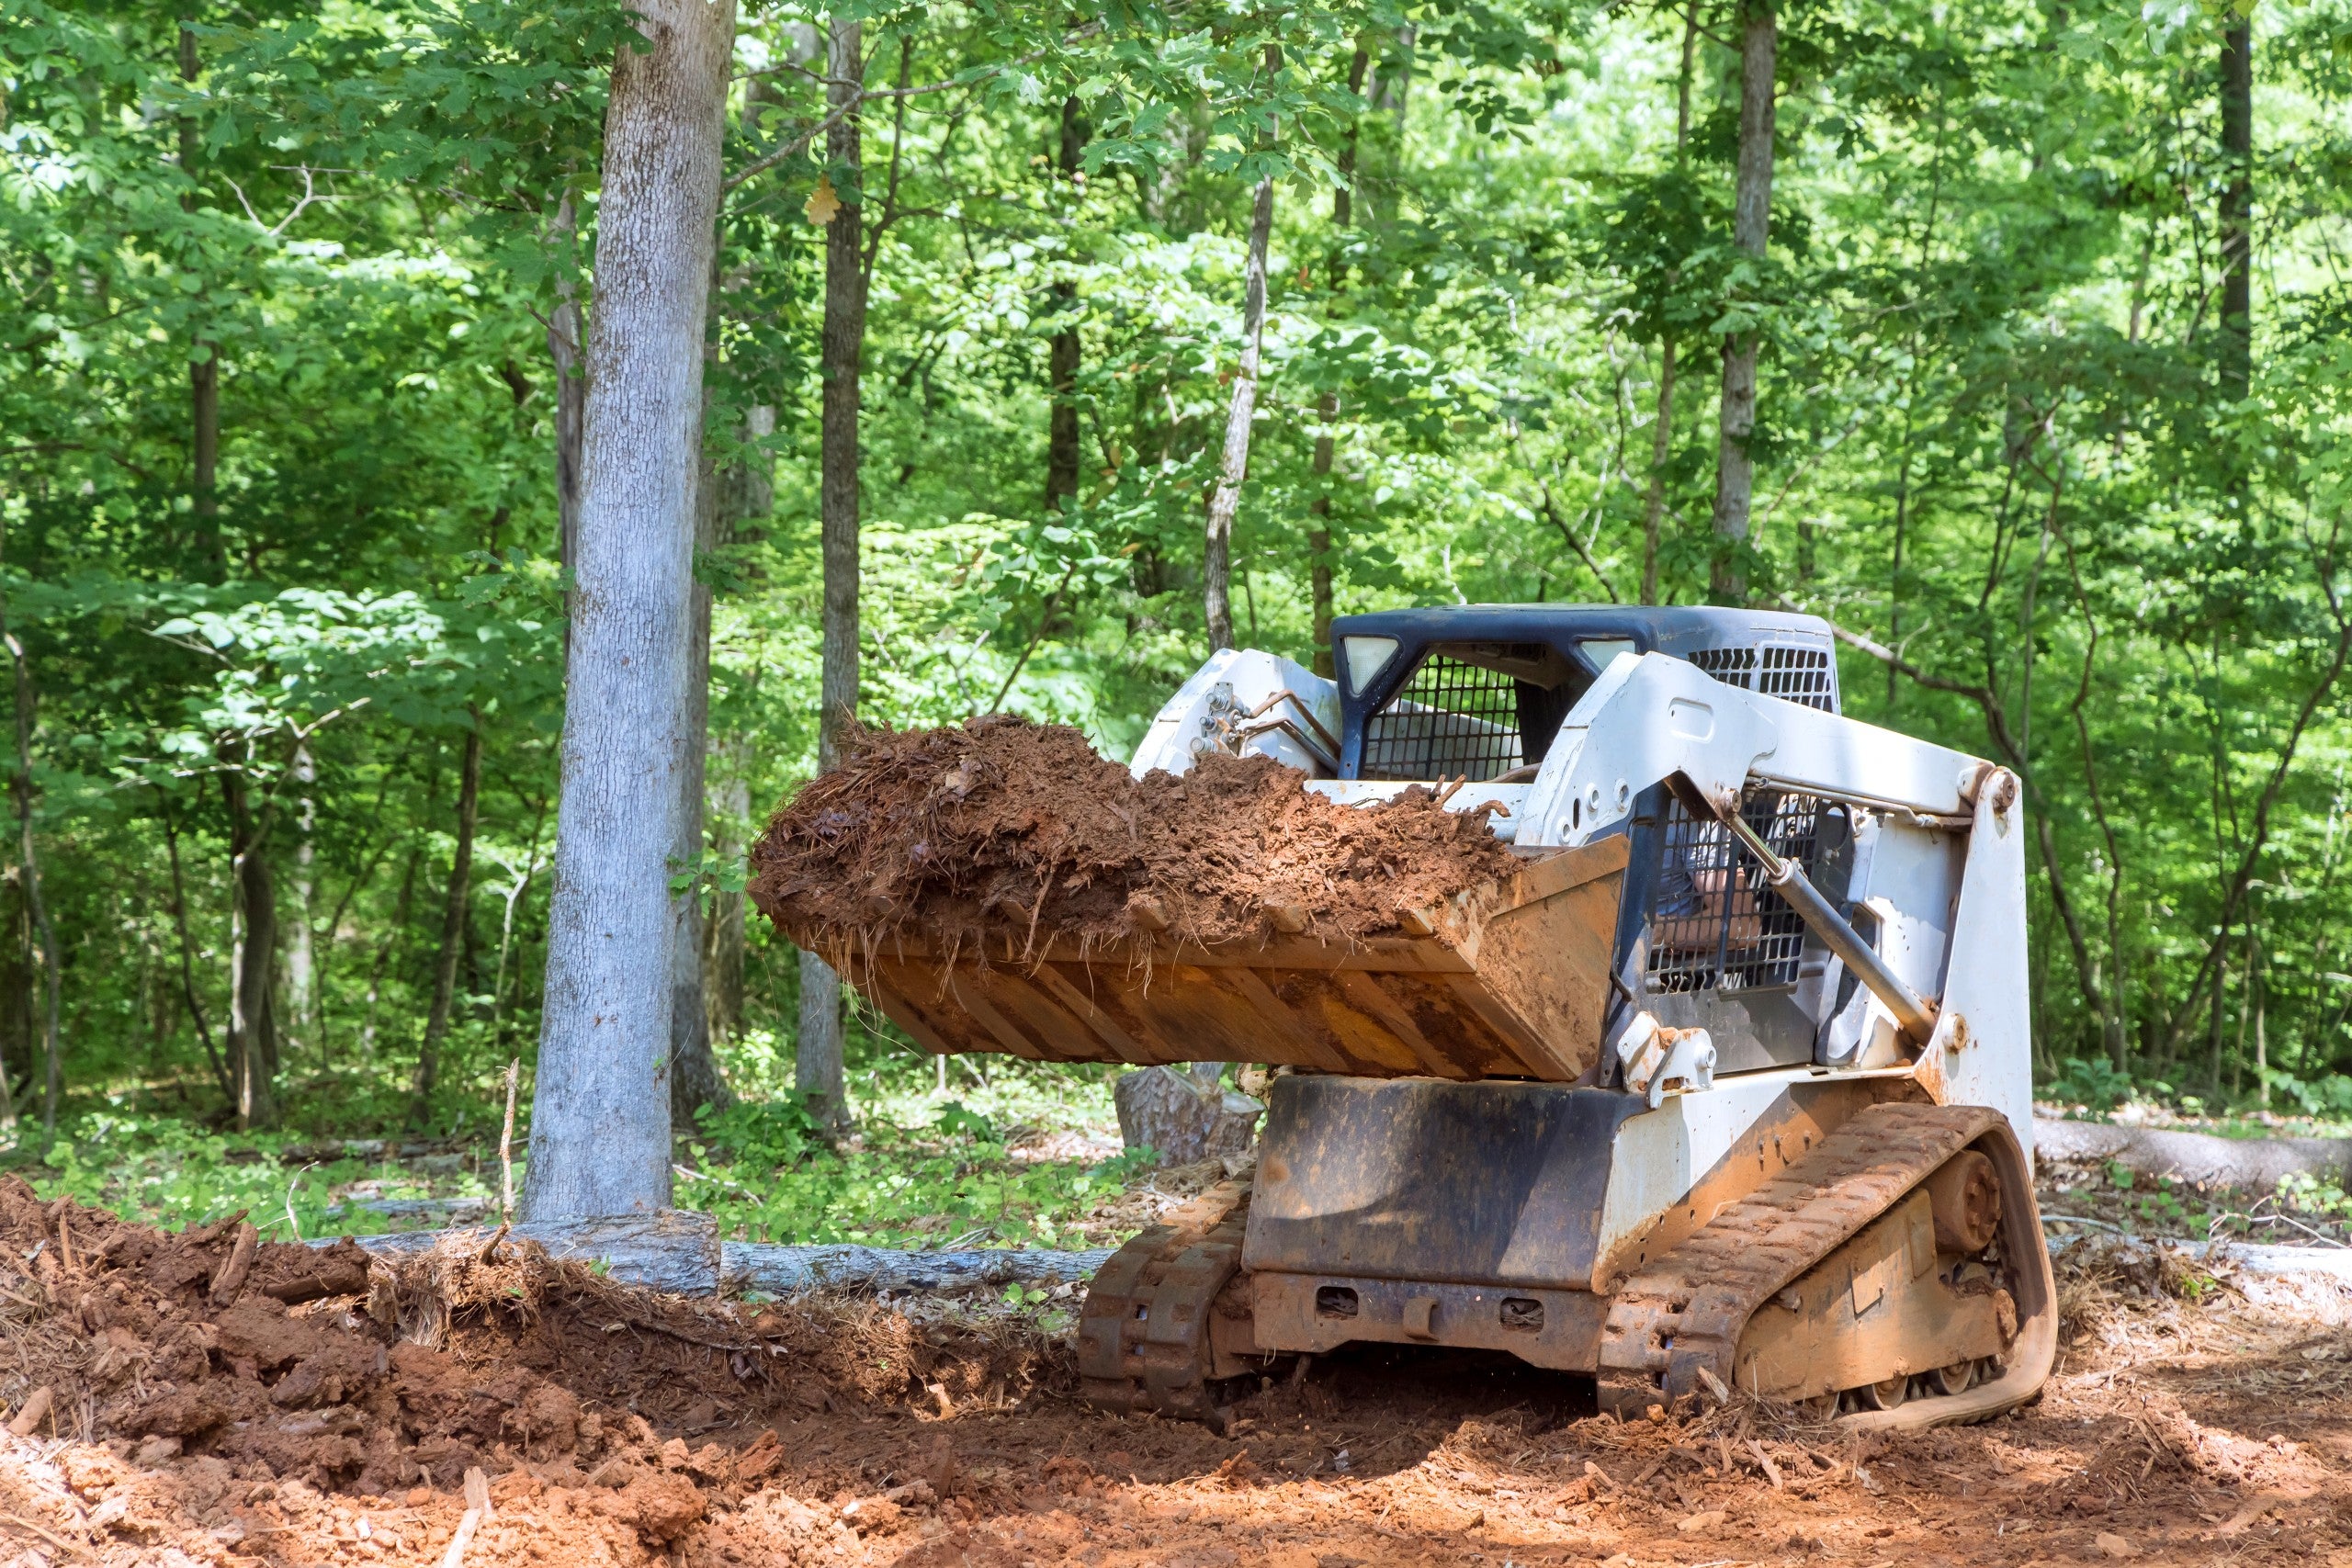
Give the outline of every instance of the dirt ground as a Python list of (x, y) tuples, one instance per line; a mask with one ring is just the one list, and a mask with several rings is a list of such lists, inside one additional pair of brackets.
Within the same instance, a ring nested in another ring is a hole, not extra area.
[(825, 1302), (731, 1306), (656, 1298), (515, 1250), (449, 1252), (396, 1271), (293, 1248), (251, 1247), (240, 1274), (234, 1227), (167, 1238), (70, 1205), (43, 1206), (12, 1181), (0, 1187), (0, 1384), (17, 1429), (0, 1433), (0, 1562), (41, 1563), (475, 1564), (768, 1564), (1352, 1568), (1391, 1564), (1973, 1564), (2091, 1562), (2352, 1563), (2352, 1305), (2331, 1290), (2199, 1274), (2149, 1248), (2074, 1247), (2063, 1273), (2065, 1353), (2038, 1405), (1985, 1426), (1881, 1441), (1740, 1406), (1659, 1426), (1596, 1417), (1586, 1382), (1468, 1356), (1371, 1353), (1329, 1358), (1245, 1399), (1231, 1437), (1156, 1419), (1112, 1420), (1075, 1405), (1067, 1353), (1033, 1319), (945, 1307)]

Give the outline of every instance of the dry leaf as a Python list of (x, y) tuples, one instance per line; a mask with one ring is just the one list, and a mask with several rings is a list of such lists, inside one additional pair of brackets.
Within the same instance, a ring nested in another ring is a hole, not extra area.
[(821, 174), (804, 208), (805, 216), (811, 226), (823, 227), (829, 225), (843, 207), (828, 175)]

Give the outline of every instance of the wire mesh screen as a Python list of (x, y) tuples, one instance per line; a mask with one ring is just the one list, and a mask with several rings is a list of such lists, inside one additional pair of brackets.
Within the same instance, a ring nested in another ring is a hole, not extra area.
[[(1694, 819), (1679, 801), (1672, 801), (1665, 821), (1660, 877), (1651, 916), (1646, 976), (1651, 993), (1687, 993), (1793, 985), (1806, 932), (1799, 916), (1765, 884), (1761, 863), (1720, 824)], [(1821, 800), (1809, 795), (1758, 793), (1742, 808), (1746, 822), (1776, 853), (1813, 872)]]
[(1760, 694), (1772, 695), (1826, 711), (1835, 711), (1830, 650), (1816, 646), (1768, 644), (1757, 650), (1760, 661), (1753, 689)]
[(1366, 721), (1361, 776), (1366, 779), (1429, 782), (1465, 775), (1473, 782), (1483, 782), (1520, 766), (1523, 761), (1516, 683), (1511, 675), (1434, 652), (1425, 658), (1404, 690)]

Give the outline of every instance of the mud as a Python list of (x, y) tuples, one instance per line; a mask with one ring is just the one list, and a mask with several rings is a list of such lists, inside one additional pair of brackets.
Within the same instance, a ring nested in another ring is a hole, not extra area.
[(1487, 829), (1486, 810), (1449, 813), (1422, 787), (1385, 807), (1345, 807), (1299, 787), (1304, 775), (1268, 758), (1210, 753), (1183, 776), (1155, 773), (1139, 781), (1097, 754), (1077, 729), (993, 716), (952, 728), (862, 734), (843, 767), (812, 782), (775, 816), (752, 855), (752, 898), (797, 944), (832, 954), (918, 930), (935, 946), (1030, 952), (1056, 940), (1092, 946), (1154, 932), (1208, 943), (1299, 933), (1344, 942), (1395, 930), (1399, 915), (1511, 872), (1518, 863)]
[[(367, 1292), (288, 1305), (249, 1284), (216, 1306), (209, 1284), (234, 1237), (162, 1238), (73, 1208), (43, 1210), (14, 1183), (0, 1190), (0, 1393), (19, 1411), (38, 1386), (53, 1398), (25, 1434), (0, 1433), (0, 1553), (20, 1563), (625, 1565), (819, 1564), (888, 1568), (1078, 1563), (1092, 1568), (1385, 1568), (1392, 1564), (1884, 1564), (2352, 1563), (2352, 1347), (2342, 1297), (2084, 1257), (2062, 1279), (2065, 1349), (2041, 1404), (1990, 1425), (1883, 1441), (1738, 1404), (1652, 1426), (1592, 1416), (1589, 1383), (1474, 1356), (1386, 1352), (1332, 1356), (1245, 1396), (1229, 1438), (1187, 1424), (1102, 1418), (1069, 1403), (1061, 1350), (1010, 1323), (922, 1321), (870, 1305), (707, 1306), (647, 1296), (524, 1254), (445, 1255), (401, 1277), (372, 1271)], [(259, 1249), (252, 1276), (285, 1284), (309, 1275), (294, 1249)]]

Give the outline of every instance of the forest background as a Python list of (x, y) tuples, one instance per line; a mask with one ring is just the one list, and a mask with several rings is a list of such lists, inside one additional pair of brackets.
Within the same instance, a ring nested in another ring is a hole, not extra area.
[[(827, 507), (857, 517), (857, 712), (869, 724), (943, 724), (1001, 709), (1077, 725), (1115, 757), (1211, 645), (1203, 568), (1245, 316), (1252, 216), (1267, 213), (1262, 356), (1229, 558), (1235, 640), (1313, 660), (1330, 612), (1480, 601), (1741, 602), (1818, 612), (1842, 628), (1847, 710), (2016, 767), (2037, 829), (2031, 980), (2039, 1071), (2068, 1097), (2352, 1113), (2346, 491), (2352, 9), (2337, 0), (2081, 8), (2041, 0), (1605, 6), (1574, 0), (1204, 6), (743, 7), (736, 23), (708, 328), (697, 581), (709, 617), (705, 821), (671, 863), (697, 908), (701, 1017), (727, 1079), (752, 1102), (788, 1102), (803, 966), (743, 908), (742, 854), (765, 812), (817, 768)], [(0, 23), (0, 559), (16, 713), (0, 970), (0, 1113), (90, 1143), (113, 1126), (441, 1132), (494, 1118), (507, 1062), (535, 1055), (561, 722), (569, 553), (607, 74), (629, 21), (609, 0), (145, 5), (20, 0)], [(851, 1102), (933, 1068), (853, 1011)], [(823, 412), (854, 303), (858, 433), (828, 446)], [(1770, 242), (1734, 210), (1766, 128)], [(1755, 374), (1755, 429), (1725, 435), (1724, 378)], [(1726, 525), (1722, 469), (1745, 458), (1753, 492)]]

